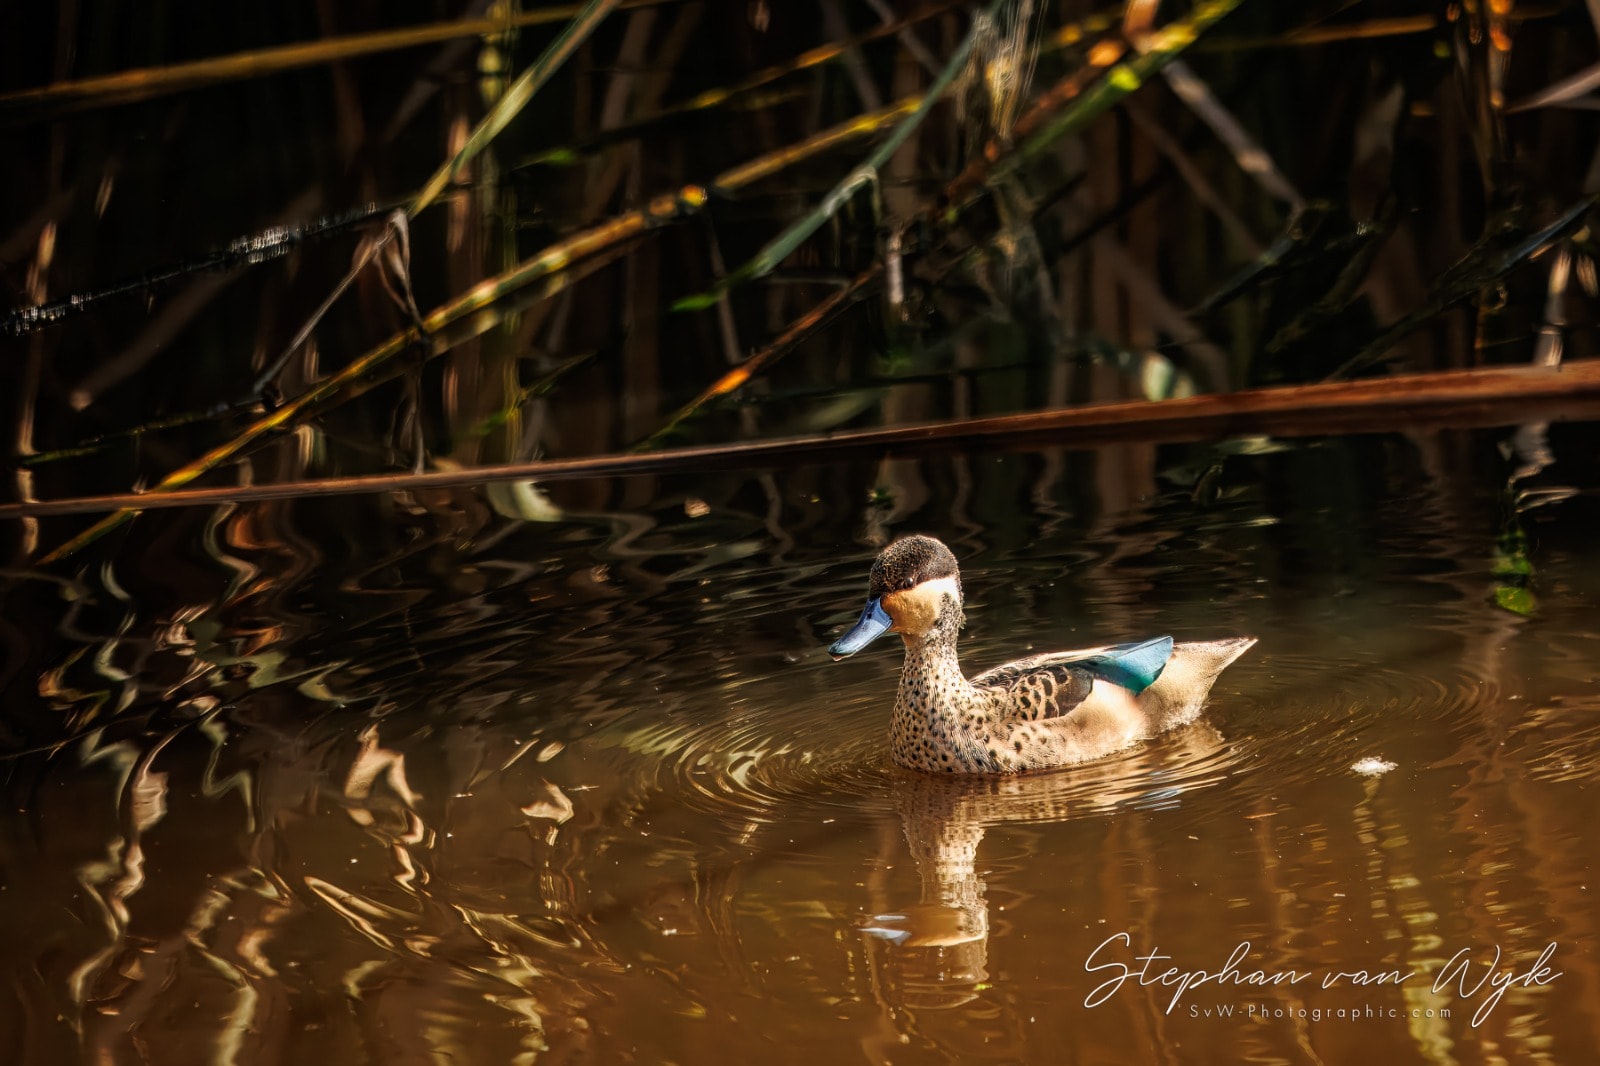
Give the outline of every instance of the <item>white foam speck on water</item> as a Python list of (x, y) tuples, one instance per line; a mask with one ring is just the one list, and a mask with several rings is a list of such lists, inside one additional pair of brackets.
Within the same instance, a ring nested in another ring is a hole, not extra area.
[(1353, 771), (1364, 776), (1374, 777), (1382, 775), (1397, 768), (1397, 764), (1377, 756), (1368, 756), (1357, 761), (1350, 767)]

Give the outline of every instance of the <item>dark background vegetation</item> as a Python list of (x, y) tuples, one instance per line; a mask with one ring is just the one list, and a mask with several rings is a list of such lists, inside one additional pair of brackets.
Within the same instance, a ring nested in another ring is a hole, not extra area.
[[(1581, 215), (1549, 239), (1522, 244), (1595, 191), (1596, 116), (1580, 96), (1514, 112), (1512, 106), (1595, 62), (1596, 27), (1583, 3), (1498, 6), (1244, 3), (1181, 57), (1209, 94), (1203, 108), (1234, 119), (1248, 139), (1245, 159), (1160, 77), (976, 198), (952, 224), (922, 225), (944, 186), (994, 130), (942, 106), (879, 176), (770, 279), (735, 289), (720, 308), (689, 314), (667, 308), (746, 260), (866, 151), (857, 141), (627, 247), (625, 258), (366, 395), (308, 422), (318, 449), (268, 445), (253, 461), (288, 463), (273, 474), (373, 471), (416, 461), (413, 416), (426, 454), (470, 462), (609, 451), (651, 436), (674, 410), (881, 254), (888, 233), (906, 227), (911, 295), (905, 312), (885, 308), (880, 289), (721, 409), (678, 427), (687, 438), (711, 439), (1029, 407), (1140, 392), (1139, 373), (1157, 356), (1197, 390), (1322, 379), (1359, 357), (1358, 373), (1528, 361), (1553, 314), (1569, 357), (1592, 351), (1590, 242)], [(360, 230), (340, 230), (265, 263), (180, 269), (252, 235), (402, 201), (447, 157), (485, 107), (483, 69), (521, 70), (553, 36), (557, 23), (490, 38), (366, 54), (264, 77), (230, 77), (137, 101), (110, 94), (39, 103), (7, 96), (0, 109), (9, 142), (0, 277), (15, 308), (128, 284), (127, 295), (7, 342), (20, 457), (239, 401), (346, 271)], [(447, 198), (412, 225), (410, 275), (424, 313), (560, 238), (925, 86), (932, 76), (893, 35), (710, 108), (648, 123), (602, 147), (597, 136), (877, 22), (867, 5), (736, 3), (631, 6), (606, 21)], [(1, 47), (11, 90), (460, 16), (438, 5), (287, 5), (227, 14), (209, 9), (12, 8)], [(226, 436), (253, 412), (245, 409), (32, 468), (32, 493), (50, 496), (147, 484)], [(289, 395), (361, 354), (407, 320), (369, 270), (267, 392)], [(1038, 56), (1032, 91), (1052, 86), (1139, 9), (1052, 3), (1024, 32)], [(908, 29), (939, 63), (965, 34), (964, 4)], [(547, 395), (517, 408), (515, 392), (577, 354), (591, 357)], [(570, 145), (581, 152), (569, 165), (524, 165), (535, 153)], [(1549, 302), (1556, 254), (1580, 267)], [(177, 277), (146, 287), (141, 277), (172, 266)], [(1170, 3), (1155, 15), (1158, 26), (1187, 15)], [(1053, 36), (1076, 25), (1076, 43), (1057, 48)], [(1119, 370), (1089, 383), (1091, 362)]]

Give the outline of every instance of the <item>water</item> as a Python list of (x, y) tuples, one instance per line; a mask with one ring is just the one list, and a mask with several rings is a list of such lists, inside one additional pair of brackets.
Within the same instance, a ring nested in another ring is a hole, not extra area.
[[(1498, 432), (1317, 441), (1230, 459), (1198, 503), (1186, 473), (1214, 458), (1200, 447), (949, 457), (885, 467), (843, 465), (589, 490), (586, 510), (552, 526), (501, 519), (469, 491), (412, 499), (407, 509), (361, 498), (145, 516), (120, 554), (64, 597), (58, 584), (17, 578), (9, 590), (12, 748), (69, 733), (77, 742), (5, 761), (0, 882), (0, 1027), (19, 1062), (1151, 1062), (1581, 1062), (1600, 1046), (1600, 934), (1594, 897), (1600, 700), (1591, 428), (1555, 430), (1550, 472), (1579, 493), (1523, 515), (1540, 605), (1528, 618), (1495, 608), (1494, 547), (1511, 517)], [(822, 649), (858, 613), (875, 536), (914, 531), (943, 536), (964, 563), (969, 673), (1025, 653), (1171, 632), (1182, 640), (1254, 633), (1262, 642), (1225, 673), (1199, 723), (1094, 764), (1060, 773), (950, 781), (897, 771), (883, 748), (900, 656), (889, 639), (837, 665)], [(1489, 970), (1521, 978), (1496, 998), (1476, 981)]]

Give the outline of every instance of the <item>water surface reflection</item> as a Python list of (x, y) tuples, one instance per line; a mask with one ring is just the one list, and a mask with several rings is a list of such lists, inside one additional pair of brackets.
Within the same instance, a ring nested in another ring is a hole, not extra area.
[[(504, 522), (456, 497), (433, 501), (376, 548), (333, 532), (364, 505), (322, 503), (152, 522), (128, 559), (68, 590), (24, 581), (8, 601), (56, 619), (54, 635), (16, 644), (42, 697), (14, 702), (13, 733), (66, 725), (77, 740), (6, 761), (0, 1028), (17, 1035), (20, 1061), (725, 1061), (813, 1059), (1055, 1061), (1576, 1061), (1600, 1042), (1600, 961), (1593, 903), (1600, 642), (1591, 604), (1600, 584), (1582, 496), (1540, 522), (1540, 610), (1528, 619), (1491, 608), (1498, 487), (1421, 470), (1394, 441), (1308, 444), (1251, 458), (1205, 511), (1176, 482), (1118, 508), (1070, 478), (1041, 495), (1035, 456), (971, 457), (920, 472), (933, 485), (959, 464), (1036, 501), (1017, 517), (983, 523), (925, 502), (884, 526), (943, 534), (963, 557), (972, 670), (1034, 650), (1171, 632), (1183, 639), (1252, 631), (1263, 642), (1224, 675), (1201, 722), (1100, 763), (1060, 773), (954, 782), (894, 770), (881, 747), (899, 661), (892, 649), (835, 666), (820, 650), (860, 603), (862, 512), (819, 504), (814, 472), (697, 489), (713, 500), (696, 520), (669, 490), (643, 510), (552, 527)], [(1088, 963), (1157, 952), (1185, 971), (1216, 970), (1245, 942), (1249, 969), (1313, 977), (1264, 987), (1124, 983), (1092, 1008), (1083, 1004), (1114, 972)], [(1524, 969), (1552, 942), (1557, 980), (1513, 988), (1474, 1026), (1481, 996), (1432, 985), (1459, 950)], [(1361, 969), (1417, 976), (1367, 988), (1325, 976)], [(1376, 776), (1353, 769), (1364, 758), (1394, 764)], [(1328, 472), (1365, 480), (1341, 496)]]

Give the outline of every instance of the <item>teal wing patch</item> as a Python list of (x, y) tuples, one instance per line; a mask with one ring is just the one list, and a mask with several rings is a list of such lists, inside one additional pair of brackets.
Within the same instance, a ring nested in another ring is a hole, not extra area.
[(1095, 677), (1126, 689), (1135, 695), (1141, 693), (1159, 678), (1173, 652), (1174, 643), (1170, 635), (1143, 642), (1118, 645), (1072, 664)]

